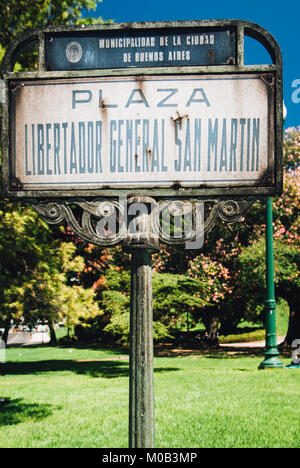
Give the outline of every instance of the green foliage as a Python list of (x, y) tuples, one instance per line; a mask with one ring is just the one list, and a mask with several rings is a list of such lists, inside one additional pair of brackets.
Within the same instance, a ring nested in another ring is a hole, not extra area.
[[(247, 288), (243, 290), (246, 307), (246, 312), (247, 318), (253, 320), (262, 320), (263, 306), (266, 297), (265, 274), (266, 276), (265, 255), (265, 242), (262, 237), (242, 251), (239, 257), (240, 273), (241, 284), (247, 284)], [(292, 307), (294, 298), (299, 297), (300, 281), (298, 268), (300, 263), (300, 252), (298, 246), (285, 243), (278, 239), (274, 239), (274, 253), (275, 281), (277, 297), (285, 298)]]
[(22, 296), (25, 279), (28, 281), (35, 279), (36, 283), (43, 271), (47, 275), (49, 271), (53, 266), (53, 259), (52, 255), (55, 251), (57, 247), (57, 242), (51, 242), (51, 235), (48, 227), (39, 219), (37, 215), (32, 209), (22, 207), (18, 204), (14, 205), (0, 201), (0, 231), (1, 235), (0, 244), (0, 262), (1, 266), (0, 277), (0, 289), (1, 315), (3, 319), (12, 318), (18, 319), (22, 313), (20, 309), (20, 301), (18, 298)]
[(4, 56), (5, 52), (5, 48), (3, 48), (3, 47), (0, 43), (0, 62), (1, 62)]
[[(201, 298), (213, 306), (209, 309), (203, 308), (200, 312), (201, 321), (208, 323), (207, 316), (212, 312), (218, 317), (223, 331), (233, 332), (242, 319), (248, 318), (256, 322), (264, 318), (265, 291), (265, 228), (265, 207), (263, 202), (255, 202), (245, 215), (241, 222), (230, 226), (218, 223), (205, 239), (204, 245), (201, 251), (185, 251), (183, 247), (172, 248), (168, 246), (163, 246), (159, 255), (154, 256), (154, 268), (156, 272), (183, 274), (202, 281), (205, 286), (201, 293)], [(277, 298), (282, 297), (288, 302), (289, 308), (299, 314), (299, 305), (296, 299), (299, 295), (299, 235), (300, 227), (299, 204), (299, 192), (300, 170), (299, 166), (300, 144), (300, 129), (291, 128), (286, 131), (284, 142), (284, 189), (282, 195), (273, 201), (275, 266)]]
[(111, 334), (121, 343), (125, 345), (129, 344), (130, 322), (130, 314), (128, 310), (119, 315), (112, 315), (109, 323), (104, 329), (104, 331)]
[(286, 336), (287, 330), (288, 330), (289, 318), (289, 306), (286, 300), (282, 298), (279, 297), (277, 300), (276, 309), (276, 327), (278, 336)]
[[(45, 320), (49, 321), (65, 319), (68, 326), (72, 326), (84, 318), (100, 313), (93, 290), (86, 290), (78, 284), (80, 274), (85, 266), (83, 258), (77, 255), (75, 245), (64, 243), (53, 235), (53, 229), (44, 223), (33, 209), (22, 206), (18, 203), (9, 203), (5, 200), (0, 200), (0, 320), (5, 324), (22, 319), (29, 323), (34, 323), (38, 320)], [(102, 22), (102, 19), (82, 18), (82, 10), (95, 10), (99, 2), (95, 0), (33, 0), (13, 0), (9, 2), (1, 0), (0, 35), (0, 60), (2, 60), (7, 46), (20, 34), (26, 30), (51, 25), (91, 23)], [(31, 48), (18, 57), (19, 63), (15, 67), (15, 72), (22, 68), (29, 69), (34, 67), (36, 51)]]
[(95, 299), (95, 295), (94, 291), (90, 289), (86, 289), (81, 286), (75, 286), (71, 287), (66, 285), (62, 283), (59, 300), (60, 299), (62, 306), (60, 312), (61, 318), (66, 321), (66, 325), (71, 328), (78, 323), (89, 318), (97, 316), (101, 313), (97, 303)]
[(263, 341), (265, 338), (265, 330), (261, 329), (262, 330), (258, 330), (251, 332), (239, 334), (231, 334), (224, 336), (220, 336), (219, 340), (221, 344), (222, 343), (239, 343), (246, 342), (259, 341)]
[[(102, 18), (92, 18), (87, 15), (83, 18), (82, 14), (84, 9), (87, 13), (95, 10), (97, 6), (102, 0), (36, 0), (31, 1), (27, 0), (11, 0), (8, 2), (5, 0), (0, 0), (1, 13), (0, 20), (0, 45), (5, 49), (11, 44), (14, 39), (22, 33), (26, 31), (48, 26), (59, 25), (67, 25), (94, 24), (103, 22)], [(30, 43), (23, 49), (18, 57), (18, 62), (13, 71), (26, 70), (35, 70), (37, 66), (37, 47), (36, 43)]]
[(84, 268), (83, 258), (76, 255), (76, 247), (72, 244), (63, 243), (54, 237), (51, 228), (45, 223), (41, 219), (33, 209), (22, 206), (0, 201), (0, 262), (1, 266), (0, 275), (0, 307), (2, 323), (8, 320), (18, 321), (22, 319), (27, 323), (34, 324), (39, 320), (51, 322), (65, 319), (68, 326), (72, 326), (83, 318), (96, 315), (100, 313), (93, 290), (86, 290), (81, 286), (68, 284), (68, 273), (72, 272), (72, 275), (76, 278)]
[(200, 317), (201, 310), (209, 305), (204, 297), (205, 283), (201, 280), (182, 275), (156, 273), (153, 276), (153, 308), (154, 320), (158, 320), (170, 329), (175, 328), (181, 329), (185, 323), (187, 318), (187, 313), (190, 314), (191, 320), (198, 321)]
[(124, 292), (118, 290), (118, 287), (115, 282), (116, 278), (116, 275), (111, 275), (111, 283), (108, 282), (108, 287), (111, 287), (111, 290), (103, 291), (102, 302), (101, 302), (105, 312), (105, 315), (109, 317), (109, 323), (105, 326), (104, 331), (111, 334), (118, 339), (123, 343), (128, 343), (129, 335), (129, 323), (130, 319), (129, 316), (130, 300), (129, 296), (124, 294)]
[[(105, 287), (107, 289), (102, 292), (100, 303), (108, 322), (103, 331), (110, 334), (123, 344), (128, 344), (130, 327), (130, 273), (126, 271), (111, 270), (107, 272)], [(153, 332), (154, 340), (158, 340), (170, 335), (168, 334), (167, 327), (162, 323), (160, 314), (155, 313), (156, 309), (154, 303), (154, 315)], [(156, 295), (155, 286), (152, 294)]]
[(11, 0), (8, 2), (5, 0), (1, 0), (0, 5), (2, 13), (0, 17), (0, 43), (6, 48), (16, 36), (23, 32), (23, 31), (51, 25), (88, 23), (99, 22), (101, 18), (97, 20), (92, 18), (82, 19), (82, 9), (95, 10), (98, 4), (101, 0), (47, 0), (36, 0), (32, 1), (26, 0)]
[[(172, 336), (168, 332), (173, 329), (181, 329), (186, 326), (186, 320), (187, 314), (189, 314), (190, 326), (199, 318), (200, 312), (203, 308), (208, 306), (207, 301), (202, 297), (205, 286), (201, 280), (197, 280), (184, 275), (164, 274), (153, 274), (153, 331), (154, 339), (157, 340)], [(111, 335), (124, 344), (128, 343), (129, 334), (130, 298), (130, 274), (128, 271), (108, 270), (105, 276), (105, 281), (101, 280), (101, 287), (97, 290), (100, 308), (104, 312), (99, 324), (99, 317), (96, 317), (94, 324), (100, 328), (98, 338), (103, 337), (103, 332)], [(86, 328), (93, 327), (92, 321), (88, 321)]]

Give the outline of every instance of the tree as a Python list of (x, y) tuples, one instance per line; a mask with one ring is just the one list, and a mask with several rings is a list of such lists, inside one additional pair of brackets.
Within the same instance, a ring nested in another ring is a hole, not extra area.
[[(88, 12), (96, 10), (97, 6), (102, 0), (35, 0), (31, 1), (27, 0), (0, 0), (0, 5), (2, 14), (0, 18), (0, 47), (6, 49), (13, 40), (19, 35), (25, 31), (48, 26), (70, 24), (68, 25), (91, 24), (103, 22), (102, 18), (93, 18), (88, 16)], [(26, 46), (18, 58), (18, 62), (16, 72), (22, 67), (26, 70), (31, 69), (36, 69), (37, 45), (33, 43)], [(87, 13), (83, 18), (83, 10)]]
[[(300, 283), (299, 272), (300, 256), (299, 245), (291, 245), (279, 239), (274, 239), (274, 246), (275, 279), (276, 297), (285, 299), (289, 306), (290, 314), (289, 327), (285, 341), (287, 345), (291, 345), (293, 340), (299, 337), (300, 329), (300, 325), (299, 321), (300, 313), (299, 301)], [(244, 250), (240, 256), (240, 274), (243, 282), (249, 284), (244, 296), (246, 307), (246, 313), (249, 320), (255, 321), (255, 319), (264, 320), (264, 313), (263, 306), (265, 299), (265, 282), (266, 268), (263, 260), (265, 253), (265, 243), (262, 237)]]
[[(188, 308), (191, 298), (190, 294), (185, 294), (189, 289), (187, 278), (195, 280), (194, 291), (203, 302), (203, 307), (195, 307), (197, 318), (203, 322), (212, 341), (216, 341), (219, 325), (223, 334), (234, 333), (238, 324), (243, 320), (258, 322), (263, 321), (266, 290), (265, 285), (265, 208), (263, 202), (255, 202), (240, 223), (230, 226), (218, 223), (205, 239), (204, 245), (201, 251), (187, 251), (184, 246), (174, 246), (162, 245), (159, 253), (153, 255), (153, 267), (154, 315), (157, 320), (170, 330), (177, 324), (186, 322), (187, 312), (192, 317), (192, 308)], [(299, 262), (299, 217), (298, 198), (299, 176), (299, 130), (294, 129), (286, 133), (284, 151), (284, 190), (282, 196), (274, 200), (273, 208), (274, 216), (274, 241), (276, 268), (276, 295), (288, 301), (290, 312), (289, 336), (299, 335), (298, 308), (297, 297), (299, 293), (298, 274)], [(111, 287), (106, 273), (111, 269), (122, 272), (129, 268), (129, 256), (124, 254), (120, 246), (110, 249), (101, 249), (95, 246), (78, 243), (78, 247), (85, 260), (85, 271), (82, 277), (83, 281), (96, 289), (102, 310), (106, 310), (105, 303), (109, 295), (105, 290)], [(125, 315), (116, 313), (112, 324), (108, 315), (106, 323), (110, 330), (123, 327)], [(125, 291), (121, 283), (113, 287), (114, 291)], [(118, 296), (113, 292), (114, 300), (118, 303)], [(160, 278), (155, 273), (162, 274), (160, 283), (156, 278)], [(123, 310), (128, 312), (128, 302)], [(161, 288), (156, 288), (155, 284), (161, 284)], [(172, 284), (169, 295), (168, 284)], [(179, 277), (187, 280), (178, 282)]]
[[(205, 282), (183, 275), (153, 273), (153, 332), (155, 340), (171, 337), (170, 333), (192, 327), (199, 319), (200, 311), (205, 307), (209, 307), (204, 297)], [(111, 336), (123, 343), (128, 343), (129, 335), (130, 307), (130, 272), (126, 270), (120, 270), (111, 265), (93, 286), (97, 294), (101, 311), (100, 315), (89, 320), (76, 329), (78, 337), (90, 340), (104, 339)], [(99, 331), (95, 334), (95, 329)]]
[[(284, 146), (284, 187), (283, 194), (273, 203), (273, 211), (274, 221), (273, 225), (274, 233), (275, 282), (276, 286), (276, 294), (277, 298), (281, 297), (286, 300), (289, 306), (289, 324), (287, 334), (284, 343), (286, 346), (290, 346), (294, 340), (300, 337), (300, 309), (298, 300), (300, 289), (299, 267), (300, 263), (300, 246), (299, 237), (300, 225), (299, 202), (300, 170), (300, 127), (287, 129), (285, 133)], [(255, 262), (255, 251), (259, 241), (253, 245), (252, 256), (252, 261)], [(262, 235), (266, 226), (262, 225), (258, 233)], [(258, 274), (261, 270), (262, 262), (260, 259), (260, 265), (255, 270)], [(257, 289), (259, 292), (259, 287), (257, 284)]]
[(17, 322), (23, 320), (29, 324), (34, 324), (38, 321), (46, 321), (51, 327), (55, 321), (66, 319), (67, 325), (72, 326), (81, 318), (101, 313), (94, 299), (94, 291), (88, 291), (76, 284), (71, 287), (70, 275), (76, 279), (84, 267), (83, 259), (77, 255), (75, 245), (62, 243), (60, 239), (55, 239), (51, 228), (30, 208), (26, 208), (17, 204), (12, 209), (11, 204), (0, 202), (0, 262), (1, 266), (0, 275), (0, 302), (1, 320), (5, 328), (4, 341), (6, 341), (11, 321)]
[[(231, 227), (219, 222), (206, 238), (201, 251), (186, 251), (183, 246), (174, 248), (163, 246), (162, 251), (154, 257), (154, 266), (157, 272), (187, 274), (194, 278), (206, 279), (205, 299), (212, 307), (201, 310), (201, 318), (212, 337), (217, 328), (216, 324), (220, 321), (222, 334), (232, 333), (244, 317), (256, 321), (262, 321), (265, 299), (265, 209), (263, 203), (256, 202), (240, 222)], [(299, 295), (299, 191), (300, 171), (299, 167), (300, 151), (300, 128), (286, 130), (284, 142), (284, 190), (282, 195), (273, 201), (274, 224), (274, 238), (276, 269), (276, 289), (277, 297), (285, 298), (288, 302), (290, 310), (290, 322), (286, 342), (291, 343), (292, 337), (300, 337), (299, 318), (299, 307), (297, 299)]]
[(22, 311), (19, 307), (19, 288), (24, 285), (25, 280), (34, 269), (42, 262), (47, 261), (47, 256), (51, 254), (56, 245), (51, 245), (49, 231), (42, 221), (41, 222), (31, 209), (27, 210), (20, 206), (1, 201), (0, 204), (0, 230), (1, 234), (0, 245), (0, 262), (1, 266), (0, 277), (0, 289), (1, 319), (5, 327), (5, 331), (4, 340), (6, 340), (11, 320), (20, 320)]
[(70, 24), (80, 24), (82, 23), (89, 24), (98, 22), (103, 20), (101, 18), (95, 19), (87, 16), (83, 18), (82, 13), (84, 8), (88, 11), (95, 10), (98, 4), (101, 0), (18, 0), (0, 0), (0, 7), (2, 13), (0, 17), (0, 44), (5, 48), (21, 33), (27, 30), (53, 25)]
[[(76, 263), (73, 246), (66, 255), (66, 248), (59, 237), (55, 238), (47, 225), (40, 219), (32, 208), (26, 208), (18, 203), (11, 203), (6, 200), (0, 200), (0, 282), (1, 320), (5, 327), (4, 337), (6, 341), (11, 320), (17, 321), (23, 319), (32, 323), (37, 320), (47, 320), (50, 324), (64, 314), (69, 324), (73, 324), (79, 317), (100, 312), (94, 300), (94, 291), (87, 292), (77, 285), (71, 289), (68, 283), (68, 265)], [(5, 49), (19, 34), (26, 30), (50, 25), (90, 23), (101, 22), (102, 18), (94, 19), (82, 16), (83, 9), (94, 10), (99, 2), (95, 0), (33, 0), (12, 0), (8, 2), (0, 0), (2, 14), (0, 18), (0, 59), (4, 56)], [(34, 53), (20, 56), (19, 61), (22, 66), (26, 68), (34, 61)]]

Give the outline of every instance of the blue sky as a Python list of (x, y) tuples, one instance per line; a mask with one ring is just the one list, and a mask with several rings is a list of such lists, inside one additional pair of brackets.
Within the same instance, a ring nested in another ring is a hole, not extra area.
[[(284, 127), (300, 126), (300, 5), (299, 0), (289, 3), (259, 0), (243, 0), (238, 2), (231, 0), (214, 0), (210, 1), (204, 0), (150, 0), (146, 1), (136, 0), (103, 0), (99, 5), (96, 12), (93, 16), (101, 16), (104, 20), (112, 19), (116, 22), (161, 21), (217, 19), (241, 19), (251, 21), (258, 24), (269, 31), (275, 38), (279, 44), (283, 55), (284, 101), (287, 108), (287, 116)], [(257, 56), (249, 43), (249, 61)], [(258, 63), (262, 63), (263, 53)]]

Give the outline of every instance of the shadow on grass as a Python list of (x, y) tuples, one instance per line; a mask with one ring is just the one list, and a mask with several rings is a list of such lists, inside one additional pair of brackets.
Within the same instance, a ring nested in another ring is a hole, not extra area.
[(155, 348), (155, 355), (158, 357), (174, 357), (172, 358), (193, 356), (204, 357), (210, 359), (219, 359), (249, 357), (255, 357), (264, 356), (264, 348), (240, 347), (225, 347), (227, 348), (221, 346), (213, 348), (188, 348), (180, 347), (178, 348), (163, 346)]
[[(36, 374), (48, 372), (62, 372), (64, 371), (73, 372), (80, 375), (86, 375), (90, 377), (97, 378), (101, 377), (111, 379), (109, 378), (128, 377), (129, 375), (129, 367), (128, 362), (123, 362), (110, 360), (100, 361), (84, 361), (58, 360), (44, 360), (46, 361), (28, 362), (8, 362), (3, 366), (2, 375)], [(156, 368), (153, 372), (166, 372), (179, 370), (176, 368)]]
[(45, 418), (51, 415), (53, 410), (58, 408), (51, 405), (45, 404), (32, 404), (24, 403), (22, 398), (18, 398), (20, 399), (7, 400), (6, 404), (0, 405), (0, 426), (14, 425), (21, 423), (25, 423), (29, 421), (34, 422)]

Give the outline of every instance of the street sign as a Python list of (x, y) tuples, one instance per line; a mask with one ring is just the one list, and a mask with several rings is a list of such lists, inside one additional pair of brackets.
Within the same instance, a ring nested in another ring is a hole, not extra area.
[(133, 188), (171, 188), (175, 186), (185, 188), (258, 186), (272, 184), (274, 175), (274, 149), (270, 142), (269, 134), (273, 124), (273, 97), (272, 76), (255, 74), (237, 75), (222, 76), (211, 75), (201, 76), (150, 76), (137, 79), (133, 77), (88, 78), (23, 81), (12, 93), (12, 162), (13, 174), (23, 191), (30, 190), (41, 191), (64, 188), (96, 189)]
[(100, 31), (69, 33), (47, 33), (45, 44), (47, 70), (57, 70), (102, 69), (136, 67), (146, 66), (151, 67), (164, 66), (162, 67), (179, 66), (225, 64), (236, 62), (236, 34), (229, 28), (225, 29), (210, 29), (196, 28), (188, 30), (180, 28), (166, 28), (157, 30), (153, 29), (114, 31), (106, 32)]
[[(269, 33), (253, 23), (230, 20), (100, 25), (46, 28), (24, 34), (8, 49), (2, 64), (2, 194), (9, 198), (113, 197), (122, 194), (160, 197), (261, 196), (278, 195), (282, 190), (282, 63), (280, 49)], [(266, 47), (273, 60), (272, 64), (244, 65), (244, 38), (247, 34)], [(13, 73), (13, 64), (21, 49), (35, 41), (37, 45), (38, 57), (37, 70)]]

